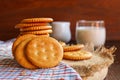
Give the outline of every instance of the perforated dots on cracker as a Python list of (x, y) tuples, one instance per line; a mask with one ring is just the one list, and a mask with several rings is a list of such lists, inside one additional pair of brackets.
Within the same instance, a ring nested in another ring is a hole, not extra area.
[(26, 54), (29, 60), (32, 63), (37, 66), (41, 68), (48, 68), (53, 67), (59, 64), (60, 60), (61, 61), (63, 57), (63, 49), (62, 47), (57, 40), (51, 37), (47, 37), (42, 36), (38, 37), (37, 37), (30, 41), (26, 48)]

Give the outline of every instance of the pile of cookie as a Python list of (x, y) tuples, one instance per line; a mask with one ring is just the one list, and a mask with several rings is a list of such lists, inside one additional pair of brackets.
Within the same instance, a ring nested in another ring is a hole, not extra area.
[(49, 32), (50, 34), (52, 31), (52, 26), (47, 25), (54, 20), (51, 18), (30, 18), (28, 19), (24, 19), (21, 21), (22, 22), (18, 24), (14, 27), (20, 29), (20, 34), (16, 39), (13, 44), (12, 48), (12, 52), (15, 60), (23, 67), (29, 69), (46, 68), (50, 68), (56, 66), (61, 62), (64, 57), (64, 59), (73, 60), (84, 60), (89, 59), (93, 56), (92, 55), (90, 52), (83, 50), (84, 46), (85, 45), (80, 44), (74, 45), (66, 45), (66, 43), (64, 42), (59, 41), (49, 36)]
[(54, 20), (51, 18), (29, 18), (27, 19), (23, 19), (20, 23), (15, 26), (15, 28), (19, 29), (20, 31), (20, 35), (29, 34), (41, 35), (45, 35), (49, 36), (49, 33), (52, 33), (52, 26), (51, 26), (48, 24)]
[(62, 43), (63, 44), (63, 48), (64, 52), (63, 57), (65, 59), (72, 60), (76, 61), (74, 60), (86, 60), (91, 58), (92, 57), (92, 53), (83, 49), (85, 46), (82, 44), (70, 45), (66, 45)]
[(29, 19), (24, 19), (21, 21), (22, 22), (18, 24), (14, 27), (20, 29), (20, 34), (16, 39), (13, 44), (12, 49), (12, 51), (14, 58), (18, 63), (19, 64), (23, 67), (29, 69), (46, 68), (50, 68), (58, 65), (62, 59), (63, 57), (63, 49), (59, 42), (55, 39), (51, 37), (49, 37), (49, 33), (53, 32), (52, 31), (52, 26), (47, 25), (54, 20), (51, 18), (27, 18)]
[(59, 42), (55, 39), (51, 37), (45, 36), (39, 36), (31, 34), (27, 34), (25, 35), (19, 36), (15, 41), (13, 44), (12, 50), (14, 58), (22, 67), (29, 69), (45, 68), (50, 68), (58, 65), (62, 59), (63, 57), (63, 49)]

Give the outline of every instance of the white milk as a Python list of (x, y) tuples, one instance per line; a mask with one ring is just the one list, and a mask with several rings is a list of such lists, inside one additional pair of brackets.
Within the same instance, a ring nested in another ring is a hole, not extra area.
[(52, 22), (51, 26), (52, 24), (52, 29), (53, 31), (51, 35), (51, 36), (60, 41), (63, 41), (67, 43), (68, 42), (71, 40), (71, 35), (70, 26), (70, 22), (60, 21), (55, 21), (57, 22)]
[(84, 26), (86, 27), (81, 26), (83, 27), (80, 26), (78, 27), (76, 27), (76, 39), (77, 43), (81, 43), (85, 44), (88, 43), (93, 43), (95, 47), (96, 46), (99, 46), (104, 45), (106, 37), (106, 31), (104, 27), (88, 27)]

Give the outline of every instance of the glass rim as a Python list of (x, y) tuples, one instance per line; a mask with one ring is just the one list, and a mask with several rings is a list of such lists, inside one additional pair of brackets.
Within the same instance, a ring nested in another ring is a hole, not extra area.
[(89, 23), (93, 22), (98, 23), (104, 23), (104, 20), (78, 20), (77, 22), (85, 23)]
[(76, 26), (86, 26), (99, 27), (99, 26), (104, 27), (105, 25), (104, 20), (80, 20), (76, 22)]
[(59, 23), (57, 24), (62, 23), (66, 23), (70, 24), (70, 21), (55, 21), (51, 22), (54, 24)]

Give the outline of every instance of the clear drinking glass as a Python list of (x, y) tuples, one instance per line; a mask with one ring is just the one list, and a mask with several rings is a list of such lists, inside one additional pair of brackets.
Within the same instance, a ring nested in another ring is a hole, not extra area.
[(76, 42), (79, 43), (85, 44), (88, 43), (92, 43), (95, 47), (104, 45), (106, 38), (106, 30), (104, 25), (104, 21), (102, 20), (93, 21), (83, 20), (79, 20), (78, 22), (77, 20), (76, 27)]

